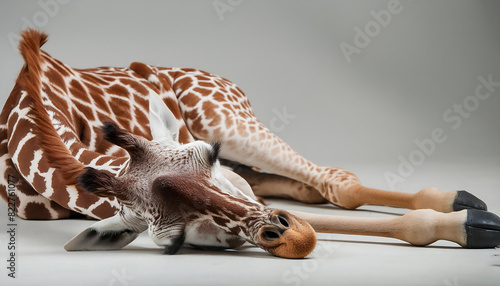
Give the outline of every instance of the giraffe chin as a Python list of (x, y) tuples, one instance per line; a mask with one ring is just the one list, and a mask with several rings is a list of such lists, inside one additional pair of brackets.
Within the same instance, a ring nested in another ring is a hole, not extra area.
[(258, 245), (263, 249), (276, 256), (286, 258), (303, 258), (311, 253), (315, 248), (317, 240), (316, 233), (309, 223), (290, 214), (281, 210), (275, 210), (271, 220), (277, 222), (272, 225), (266, 225), (260, 228), (258, 235)]

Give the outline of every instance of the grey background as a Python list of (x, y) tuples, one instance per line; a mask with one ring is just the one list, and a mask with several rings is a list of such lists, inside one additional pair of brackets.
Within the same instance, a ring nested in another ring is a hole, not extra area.
[[(362, 29), (374, 18), (369, 12), (387, 9), (387, 1), (243, 1), (219, 18), (212, 1), (71, 1), (57, 6), (59, 11), (39, 28), (50, 34), (50, 40), (43, 48), (56, 58), (73, 67), (126, 66), (134, 60), (156, 65), (199, 68), (225, 77), (237, 83), (247, 94), (259, 119), (269, 127), (276, 110), (285, 110), (295, 116), (286, 127), (276, 130), (281, 137), (306, 157), (320, 164), (350, 168), (360, 164), (399, 164), (398, 156), (407, 157), (416, 147), (414, 140), (428, 138), (435, 127), (443, 128), (449, 137), (426, 162), (444, 162), (498, 165), (500, 154), (500, 90), (483, 102), (457, 130), (452, 130), (442, 118), (444, 112), (474, 93), (478, 76), (492, 74), (494, 80), (500, 81), (500, 2), (493, 1), (401, 1), (401, 9), (360, 54), (353, 54), (351, 63), (347, 62), (339, 46), (343, 42), (353, 45), (356, 26)], [(44, 8), (36, 1), (1, 1), (0, 6), (0, 103), (4, 102), (22, 65), (22, 59), (7, 37), (10, 32), (19, 33), (27, 19), (35, 25), (45, 22), (33, 18)]]
[[(353, 171), (369, 186), (389, 188), (384, 172), (396, 172), (402, 156), (406, 158), (416, 149), (415, 140), (429, 138), (434, 128), (442, 128), (448, 137), (407, 179), (396, 186), (407, 193), (435, 184), (445, 190), (465, 188), (487, 201), (492, 212), (500, 213), (499, 173), (500, 167), (500, 89), (486, 100), (455, 130), (443, 118), (444, 112), (473, 94), (481, 76), (492, 74), (493, 80), (500, 81), (500, 1), (401, 1), (402, 9), (380, 33), (348, 63), (339, 46), (343, 42), (353, 45), (356, 26), (362, 29), (374, 19), (370, 12), (386, 9), (389, 1), (231, 1), (236, 5), (219, 17), (212, 1), (72, 1), (58, 5), (58, 12), (47, 16), (48, 22), (36, 26), (51, 36), (43, 50), (72, 67), (125, 66), (136, 60), (155, 65), (199, 68), (235, 81), (247, 94), (259, 119), (270, 127), (283, 107), (295, 117), (275, 132), (307, 158), (320, 164), (344, 167)], [(494, 285), (498, 284), (498, 259), (490, 263), (494, 250), (461, 251), (453, 243), (439, 242), (432, 247), (416, 248), (395, 240), (337, 235), (320, 235), (320, 245), (335, 248), (325, 259), (324, 248), (312, 254), (312, 260), (287, 260), (272, 258), (255, 248), (219, 253), (184, 250), (176, 257), (163, 257), (144, 235), (127, 250), (110, 253), (65, 253), (61, 246), (92, 221), (29, 222), (19, 220), (19, 276), (16, 285), (48, 284), (110, 285), (118, 272), (125, 271), (135, 277), (128, 285), (151, 285), (163, 281), (176, 284), (253, 284), (264, 281), (268, 284), (287, 284), (284, 275), (294, 267), (315, 268), (299, 284), (371, 284)], [(48, 14), (39, 3), (57, 3), (52, 0), (36, 1), (0, 1), (0, 105), (7, 99), (23, 61), (9, 40), (9, 33), (19, 34), (27, 20), (33, 23), (36, 15)], [(270, 200), (271, 206), (319, 213), (379, 217), (402, 214), (407, 210), (366, 206), (355, 212), (349, 212), (326, 205), (307, 207), (297, 203)], [(0, 233), (0, 258), (7, 257), (5, 230)], [(5, 204), (0, 204), (0, 213), (6, 213)], [(1, 266), (1, 282), (7, 271)]]

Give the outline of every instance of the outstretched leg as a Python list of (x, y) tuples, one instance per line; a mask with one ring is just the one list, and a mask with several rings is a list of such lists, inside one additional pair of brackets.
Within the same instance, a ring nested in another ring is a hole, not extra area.
[(309, 222), (314, 229), (318, 232), (377, 236), (395, 238), (420, 246), (428, 245), (438, 240), (446, 240), (454, 242), (466, 248), (490, 248), (500, 245), (500, 218), (492, 213), (480, 210), (470, 209), (445, 214), (428, 209), (412, 211), (400, 217), (392, 218), (363, 218), (313, 214), (295, 211), (289, 212)]
[(269, 142), (249, 140), (245, 138), (238, 138), (225, 142), (227, 146), (222, 155), (246, 165), (258, 167), (273, 174), (260, 173), (242, 167), (239, 172), (254, 188), (258, 195), (267, 196), (285, 196), (305, 202), (322, 202), (318, 197), (318, 193), (333, 204), (350, 209), (354, 209), (363, 205), (381, 205), (414, 209), (432, 209), (442, 212), (449, 212), (469, 208), (486, 210), (486, 206), (483, 202), (472, 195), (464, 191), (443, 192), (435, 188), (426, 188), (414, 194), (409, 193), (385, 191), (366, 187), (360, 184), (359, 180), (353, 173), (339, 168), (321, 167), (303, 158), (280, 139), (262, 126), (262, 132), (268, 133), (268, 138), (274, 141), (271, 146), (279, 146), (278, 150), (268, 147)]
[[(485, 204), (481, 201), (468, 193), (455, 191), (446, 193), (434, 188), (425, 189), (415, 194), (384, 191), (365, 187), (360, 184), (359, 180), (353, 173), (339, 168), (321, 167), (307, 160), (300, 155), (257, 120), (244, 94), (232, 83), (224, 79), (211, 75), (196, 73), (184, 73), (181, 80), (173, 83), (174, 90), (181, 90), (177, 96), (183, 118), (192, 134), (198, 139), (209, 141), (219, 140), (223, 142), (221, 157), (248, 166), (256, 167), (270, 173), (292, 179), (313, 188), (326, 199), (336, 205), (349, 209), (353, 209), (365, 204), (374, 204), (414, 209), (423, 208), (428, 208), (443, 212), (448, 212), (468, 208), (486, 209)], [(278, 187), (274, 193), (269, 188), (265, 195), (284, 195)], [(186, 89), (185, 85), (186, 81), (199, 84)], [(291, 192), (287, 196), (305, 201)], [(175, 85), (182, 83), (182, 88)], [(281, 180), (274, 178), (275, 182)]]

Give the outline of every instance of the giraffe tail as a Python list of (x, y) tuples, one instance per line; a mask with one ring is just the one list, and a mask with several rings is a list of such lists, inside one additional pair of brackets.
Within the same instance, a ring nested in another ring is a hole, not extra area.
[(18, 82), (27, 93), (32, 101), (30, 118), (35, 124), (37, 130), (34, 130), (41, 148), (48, 160), (50, 166), (61, 171), (64, 181), (68, 184), (74, 184), (78, 175), (84, 170), (84, 165), (76, 159), (75, 159), (61, 139), (54, 127), (43, 103), (42, 94), (41, 90), (42, 86), (41, 78), (42, 72), (42, 53), (40, 48), (46, 42), (48, 37), (46, 34), (36, 30), (29, 29), (22, 32), (22, 38), (19, 45), (20, 52), (25, 61), (25, 65), (18, 80)]

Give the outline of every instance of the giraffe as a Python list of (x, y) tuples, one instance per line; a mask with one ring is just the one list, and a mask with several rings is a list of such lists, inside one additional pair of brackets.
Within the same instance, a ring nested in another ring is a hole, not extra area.
[[(284, 237), (282, 232), (292, 219), (299, 222), (293, 225), (310, 225), (317, 232), (360, 234), (393, 237), (417, 245), (426, 245), (440, 239), (450, 240), (464, 247), (475, 248), (493, 247), (500, 244), (500, 218), (486, 210), (486, 203), (465, 191), (444, 192), (436, 188), (426, 188), (414, 194), (384, 191), (363, 186), (354, 174), (344, 169), (319, 166), (305, 159), (257, 120), (242, 90), (229, 80), (195, 69), (158, 67), (135, 62), (126, 68), (106, 67), (87, 69), (75, 69), (65, 65), (40, 49), (47, 39), (45, 34), (32, 30), (23, 31), (20, 49), (26, 63), (21, 72), (0, 116), (0, 161), (3, 174), (0, 194), (5, 201), (10, 199), (7, 187), (9, 178), (15, 178), (15, 192), (16, 215), (26, 219), (52, 219), (86, 217), (102, 220), (70, 241), (66, 248), (70, 250), (119, 248), (129, 243), (144, 227), (146, 219), (130, 207), (124, 197), (110, 191), (101, 193), (77, 181), (89, 172), (86, 166), (108, 174), (110, 178), (121, 178), (130, 168), (131, 157), (123, 147), (106, 140), (101, 128), (104, 121), (114, 122), (118, 129), (149, 141), (154, 140), (159, 130), (175, 126), (168, 144), (184, 148), (199, 141), (220, 142), (220, 162), (231, 167), (215, 166), (228, 182), (225, 189), (233, 203), (239, 198), (250, 204), (260, 204), (255, 196), (274, 196), (290, 198), (307, 203), (329, 202), (346, 209), (353, 209), (368, 204), (408, 208), (415, 210), (401, 217), (388, 219), (348, 218), (337, 216), (323, 216), (292, 211), (286, 212), (282, 221), (278, 217), (279, 231), (267, 234), (267, 239)], [(307, 250), (299, 254), (273, 254), (285, 257), (305, 257)], [(89, 247), (84, 240), (90, 236), (95, 238)], [(105, 239), (122, 242), (115, 245), (104, 243)], [(215, 223), (216, 228), (229, 235), (226, 229)], [(127, 237), (122, 241), (108, 232)], [(154, 110), (162, 105), (166, 106), (160, 113)], [(124, 222), (135, 211), (132, 222)], [(209, 183), (205, 182), (198, 187), (205, 189)], [(162, 100), (152, 101), (156, 94)], [(255, 240), (242, 238), (257, 244)], [(206, 246), (221, 246), (215, 243)]]

